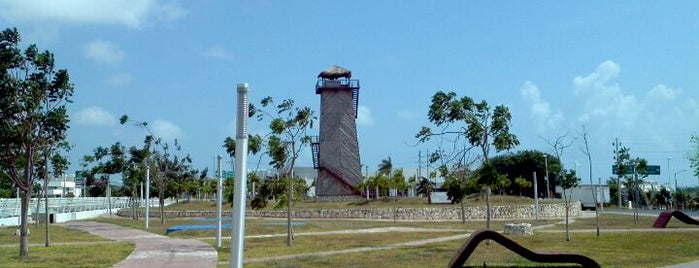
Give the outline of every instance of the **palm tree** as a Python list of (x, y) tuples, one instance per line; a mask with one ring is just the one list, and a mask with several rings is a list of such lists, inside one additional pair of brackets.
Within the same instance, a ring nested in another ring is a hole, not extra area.
[(381, 162), (378, 166), (378, 176), (385, 175), (389, 175), (389, 178), (392, 172), (392, 161), (390, 156), (386, 159), (381, 160)]
[(522, 196), (523, 192), (526, 196), (526, 194), (525, 190), (531, 188), (532, 186), (532, 182), (531, 182), (520, 176), (520, 177), (515, 178), (515, 183), (520, 189), (520, 196)]
[(431, 199), (430, 194), (434, 189), (434, 185), (429, 179), (422, 177), (419, 182), (419, 183), (417, 187), (417, 194), (423, 194), (427, 196), (428, 198), (428, 203), (431, 203)]

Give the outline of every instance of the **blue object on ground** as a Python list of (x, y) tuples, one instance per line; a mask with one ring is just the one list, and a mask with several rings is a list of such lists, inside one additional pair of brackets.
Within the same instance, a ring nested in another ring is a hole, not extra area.
[[(217, 225), (213, 224), (203, 224), (201, 225), (178, 225), (170, 227), (166, 230), (166, 235), (170, 233), (179, 231), (188, 230), (216, 230)], [(269, 222), (263, 224), (267, 225), (286, 225), (288, 222)], [(291, 222), (291, 226), (302, 226), (306, 224), (303, 222)], [(204, 221), (215, 221), (217, 218), (200, 218), (197, 220)], [(232, 229), (231, 224), (222, 224), (222, 229)], [(223, 218), (222, 222), (223, 221), (231, 221), (231, 218)]]
[[(202, 221), (217, 221), (217, 218), (213, 217), (209, 218), (198, 218), (195, 220)], [(230, 222), (234, 219), (231, 217), (222, 217), (222, 221), (226, 222), (226, 221)]]

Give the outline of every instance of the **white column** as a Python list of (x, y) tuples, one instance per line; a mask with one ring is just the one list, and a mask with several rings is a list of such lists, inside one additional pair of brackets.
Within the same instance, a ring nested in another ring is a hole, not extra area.
[(247, 83), (237, 84), (237, 121), (235, 161), (235, 172), (233, 210), (232, 216), (233, 220), (231, 235), (231, 247), (230, 268), (243, 268), (243, 257), (244, 241), (246, 194), (247, 169), (246, 164), (248, 149), (248, 133), (247, 129), (248, 101), (247, 97), (248, 87)]

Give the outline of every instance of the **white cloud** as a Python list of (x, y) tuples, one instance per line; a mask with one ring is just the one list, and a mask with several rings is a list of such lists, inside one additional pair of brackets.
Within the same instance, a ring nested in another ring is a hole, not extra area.
[(4, 17), (9, 21), (30, 22), (41, 24), (104, 24), (121, 25), (136, 29), (158, 22), (173, 20), (185, 15), (185, 10), (177, 4), (155, 0), (113, 0), (105, 1), (83, 0), (64, 0), (60, 1), (50, 0), (34, 0), (30, 1), (0, 1), (0, 17)]
[(114, 75), (110, 77), (106, 80), (107, 84), (114, 87), (120, 87), (129, 84), (133, 79), (133, 75), (127, 72), (125, 73), (119, 73)]
[(374, 120), (371, 114), (371, 110), (368, 107), (364, 106), (359, 106), (358, 108), (356, 121), (357, 125), (361, 125), (368, 126), (374, 125)]
[(560, 122), (564, 121), (564, 114), (560, 111), (553, 112), (548, 101), (542, 100), (538, 87), (530, 81), (526, 81), (520, 89), (520, 93), (524, 99), (530, 102), (530, 117), (537, 122), (537, 132), (544, 132), (556, 128)]
[(182, 129), (173, 123), (169, 121), (163, 120), (156, 120), (151, 124), (149, 125), (154, 134), (159, 137), (165, 141), (172, 141), (176, 139), (182, 139), (184, 136)]
[(595, 71), (584, 77), (576, 76), (573, 81), (575, 88), (575, 94), (578, 95), (586, 93), (587, 90), (593, 90), (597, 88), (604, 87), (608, 87), (607, 83), (617, 78), (621, 70), (619, 65), (609, 59), (599, 65)]
[(232, 54), (225, 49), (219, 46), (211, 46), (205, 50), (200, 53), (201, 56), (207, 58), (217, 59), (222, 60), (232, 60), (233, 58)]
[(89, 59), (93, 60), (99, 63), (103, 63), (112, 64), (118, 63), (122, 61), (124, 57), (124, 52), (118, 47), (109, 41), (99, 40), (94, 40), (87, 43), (84, 47), (84, 56)]
[(412, 111), (404, 110), (403, 111), (399, 111), (397, 115), (398, 117), (399, 118), (405, 120), (411, 120), (418, 119), (419, 117), (419, 115)]
[(635, 95), (626, 95), (615, 81), (622, 69), (615, 62), (608, 60), (599, 65), (595, 71), (585, 76), (577, 76), (573, 79), (574, 91), (575, 95), (582, 99), (584, 112), (577, 118), (581, 123), (585, 123), (591, 120), (601, 120), (607, 124), (618, 124), (628, 126), (635, 124), (640, 115), (644, 110)]
[(662, 84), (659, 84), (648, 92), (647, 97), (653, 100), (674, 100), (678, 95), (682, 93), (682, 89), (673, 89), (666, 86)]
[(97, 106), (92, 106), (84, 109), (78, 112), (72, 116), (72, 120), (78, 124), (84, 125), (101, 126), (111, 126), (115, 125), (117, 121), (116, 117), (102, 108)]

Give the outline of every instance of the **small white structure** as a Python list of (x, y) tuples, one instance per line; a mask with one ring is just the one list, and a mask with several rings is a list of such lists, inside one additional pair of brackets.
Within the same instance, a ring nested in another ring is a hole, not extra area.
[(504, 229), (504, 234), (508, 235), (519, 236), (529, 236), (533, 235), (533, 232), (531, 224), (527, 223), (506, 223)]

